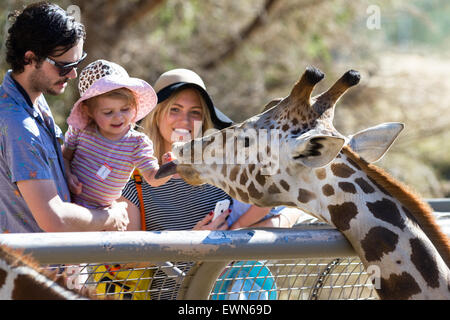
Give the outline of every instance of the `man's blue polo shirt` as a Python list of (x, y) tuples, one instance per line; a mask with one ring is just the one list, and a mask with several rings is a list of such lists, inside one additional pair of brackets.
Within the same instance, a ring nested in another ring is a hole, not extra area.
[(28, 96), (25, 97), (18, 85), (11, 77), (11, 71), (7, 71), (0, 89), (0, 233), (35, 232), (42, 232), (17, 187), (16, 182), (23, 180), (34, 180), (41, 179), (54, 181), (58, 194), (63, 201), (70, 201), (70, 195), (64, 174), (64, 165), (61, 151), (61, 147), (64, 137), (61, 130), (55, 123), (48, 105), (43, 95), (39, 97), (37, 103), (44, 116), (44, 120), (35, 109), (27, 102)]

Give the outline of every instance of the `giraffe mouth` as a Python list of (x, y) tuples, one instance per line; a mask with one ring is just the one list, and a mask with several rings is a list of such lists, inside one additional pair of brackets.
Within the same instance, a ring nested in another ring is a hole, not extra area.
[(178, 164), (176, 160), (169, 162), (162, 165), (159, 169), (155, 175), (156, 180), (157, 179), (160, 179), (177, 173), (177, 166)]
[(205, 183), (199, 176), (199, 174), (192, 166), (188, 165), (179, 164), (177, 160), (173, 160), (173, 161), (163, 164), (159, 169), (155, 175), (155, 179), (160, 179), (168, 176), (173, 175), (178, 173), (183, 180), (190, 184), (195, 185), (200, 185)]

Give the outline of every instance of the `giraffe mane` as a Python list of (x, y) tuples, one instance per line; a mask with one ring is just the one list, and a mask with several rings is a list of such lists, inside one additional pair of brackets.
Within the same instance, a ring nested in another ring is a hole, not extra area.
[(24, 250), (13, 249), (3, 245), (0, 245), (0, 254), (7, 263), (13, 267), (22, 266), (26, 266), (32, 268), (47, 277), (52, 280), (56, 280), (56, 276), (53, 272), (40, 268), (39, 264), (30, 256), (32, 255), (24, 254)]
[(67, 276), (65, 273), (58, 275), (57, 271), (50, 271), (42, 268), (32, 256), (28, 254), (24, 254), (22, 250), (13, 249), (3, 245), (0, 245), (0, 256), (12, 267), (19, 267), (24, 266), (29, 267), (33, 269), (45, 277), (63, 287), (67, 290), (86, 298), (92, 299), (96, 299), (95, 293), (91, 288), (87, 289), (84, 289), (80, 291), (72, 289), (67, 288), (66, 284), (67, 280)]
[(450, 266), (450, 241), (446, 234), (444, 234), (435, 219), (432, 208), (427, 203), (422, 200), (420, 196), (409, 187), (398, 181), (389, 174), (380, 168), (367, 162), (358, 155), (348, 146), (344, 146), (342, 151), (364, 171), (369, 177), (390, 194), (401, 202), (401, 203), (412, 215), (414, 219), (431, 241), (447, 265)]

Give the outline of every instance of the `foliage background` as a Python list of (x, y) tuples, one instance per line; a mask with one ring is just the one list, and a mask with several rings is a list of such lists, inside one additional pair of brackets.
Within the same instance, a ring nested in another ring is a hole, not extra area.
[[(175, 67), (191, 68), (202, 76), (216, 105), (237, 122), (258, 113), (271, 98), (286, 96), (297, 79), (308, 65), (314, 65), (326, 73), (326, 78), (317, 87), (315, 92), (319, 93), (327, 88), (348, 69), (356, 69), (362, 73), (362, 81), (341, 99), (336, 109), (335, 127), (346, 135), (383, 122), (398, 121), (406, 123), (406, 128), (388, 154), (377, 164), (427, 197), (450, 197), (450, 79), (449, 39), (450, 31), (450, 3), (446, 0), (380, 0), (376, 1), (312, 0), (129, 0), (54, 0), (63, 8), (79, 8), (80, 17), (87, 30), (85, 49), (89, 54), (84, 65), (98, 58), (112, 60), (124, 66), (132, 76), (143, 78), (152, 84), (162, 72)], [(71, 81), (65, 94), (57, 97), (47, 96), (57, 122), (64, 131), (67, 127), (65, 120), (77, 96), (77, 81)], [(0, 70), (3, 75), (7, 68), (4, 53), (4, 43), (8, 27), (7, 13), (35, 1), (0, 0)], [(374, 8), (380, 12), (380, 28), (369, 28)]]

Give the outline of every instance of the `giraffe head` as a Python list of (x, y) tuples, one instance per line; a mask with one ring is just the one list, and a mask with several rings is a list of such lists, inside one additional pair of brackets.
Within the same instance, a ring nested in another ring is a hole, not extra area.
[[(308, 67), (286, 98), (271, 101), (264, 109), (262, 113), (232, 127), (211, 133), (187, 143), (174, 143), (173, 150), (177, 158), (176, 170), (186, 182), (196, 185), (207, 183), (220, 187), (233, 197), (241, 201), (265, 207), (280, 205), (298, 206), (298, 189), (290, 188), (291, 182), (286, 177), (295, 177), (295, 185), (307, 184), (313, 169), (325, 166), (334, 160), (346, 143), (350, 144), (371, 161), (379, 159), (393, 141), (403, 127), (401, 124), (389, 124), (369, 129), (348, 138), (337, 131), (333, 125), (334, 108), (337, 101), (349, 88), (357, 84), (360, 79), (359, 72), (352, 70), (348, 71), (327, 91), (314, 97), (310, 97), (314, 87), (325, 75), (316, 68)], [(175, 170), (175, 164), (170, 164), (161, 168), (162, 173), (169, 166)], [(370, 147), (376, 139), (376, 148)]]

